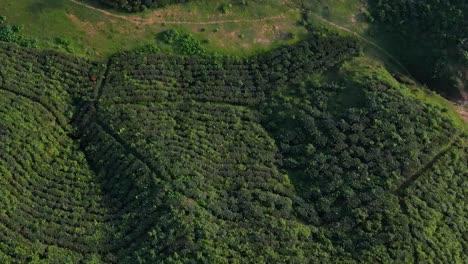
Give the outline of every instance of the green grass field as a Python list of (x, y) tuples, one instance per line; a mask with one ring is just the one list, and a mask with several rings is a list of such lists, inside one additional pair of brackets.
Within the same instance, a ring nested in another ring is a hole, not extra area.
[(315, 14), (358, 33), (363, 34), (368, 28), (368, 24), (365, 20), (366, 8), (365, 4), (360, 0), (322, 0), (318, 1), (304, 1), (304, 7)]
[(248, 55), (280, 45), (294, 42), (306, 33), (305, 29), (297, 24), (301, 17), (300, 10), (294, 0), (281, 1), (277, 0), (266, 0), (261, 3), (255, 2), (248, 2), (247, 6), (236, 4), (229, 5), (230, 1), (223, 0), (211, 1), (195, 1), (187, 4), (175, 5), (160, 9), (149, 10), (141, 14), (130, 14), (114, 12), (109, 9), (95, 10), (68, 0), (52, 0), (48, 1), (34, 0), (5, 0), (0, 7), (0, 15), (6, 16), (8, 24), (19, 24), (24, 25), (24, 32), (26, 36), (37, 39), (40, 48), (62, 50), (77, 55), (93, 58), (102, 58), (120, 51), (132, 49), (148, 44), (157, 44), (156, 35), (160, 32), (172, 28), (189, 33), (201, 41), (207, 50), (233, 55)]

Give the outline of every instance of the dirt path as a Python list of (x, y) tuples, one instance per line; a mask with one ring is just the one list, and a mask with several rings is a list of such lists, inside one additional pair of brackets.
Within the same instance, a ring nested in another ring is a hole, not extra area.
[(214, 24), (237, 23), (246, 23), (259, 22), (272, 20), (276, 20), (285, 19), (284, 15), (280, 15), (261, 18), (255, 19), (241, 19), (223, 20), (203, 21), (197, 22), (199, 21), (176, 21), (164, 20), (149, 18), (143, 18), (121, 15), (115, 14), (92, 6), (82, 2), (78, 0), (70, 0), (71, 2), (96, 11), (108, 16), (128, 21), (128, 22), (140, 25), (149, 25), (158, 23), (173, 24), (181, 24), (204, 25)]
[(361, 39), (372, 46), (376, 48), (383, 53), (395, 63), (402, 69), (403, 69), (406, 74), (411, 77), (415, 80), (415, 79), (405, 67), (400, 63), (398, 59), (388, 52), (382, 47), (376, 43), (374, 41), (370, 40), (362, 35), (347, 28), (339, 25), (328, 20), (315, 13), (311, 13), (313, 16), (321, 21), (326, 23), (334, 27), (352, 34)]
[[(402, 64), (399, 60), (383, 48), (373, 41), (367, 38), (362, 35), (347, 28), (339, 25), (328, 20), (327, 20), (319, 15), (314, 13), (309, 13), (312, 15), (316, 18), (323, 22), (324, 22), (334, 27), (352, 34), (369, 44), (376, 48), (384, 54), (403, 70), (407, 76), (411, 77), (413, 81), (415, 81), (419, 86), (423, 86)], [(468, 111), (462, 106), (457, 107), (457, 109), (458, 113), (465, 122), (468, 122)], [(451, 100), (447, 99), (448, 100), (453, 103)]]
[(417, 171), (412, 175), (409, 177), (402, 183), (400, 185), (396, 190), (395, 193), (398, 195), (402, 195), (404, 194), (404, 190), (414, 183), (415, 181), (427, 171), (445, 154), (456, 144), (459, 135), (455, 135), (450, 141), (450, 142), (443, 147), (441, 149), (433, 158)]
[(467, 108), (464, 106), (456, 105), (455, 103), (455, 106), (457, 110), (457, 111), (465, 122), (468, 122), (468, 108)]

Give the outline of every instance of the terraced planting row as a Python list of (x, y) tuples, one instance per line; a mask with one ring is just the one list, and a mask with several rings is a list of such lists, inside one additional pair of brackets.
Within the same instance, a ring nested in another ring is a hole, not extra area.
[[(396, 260), (400, 262), (413, 262), (412, 256), (420, 254), (419, 250), (409, 247), (409, 241), (417, 240), (420, 247), (421, 232), (428, 232), (434, 225), (428, 222), (423, 223), (403, 206), (407, 201), (420, 199), (422, 195), (428, 195), (430, 188), (443, 188), (443, 177), (437, 180), (438, 184), (424, 184), (425, 193), (415, 193), (411, 196), (397, 197), (395, 190), (408, 179), (432, 163), (434, 156), (459, 137), (463, 139), (456, 143), (466, 147), (466, 135), (460, 134), (449, 119), (442, 114), (447, 110), (434, 105), (422, 103), (411, 97), (405, 95), (407, 88), (397, 83), (377, 65), (371, 70), (363, 70), (357, 61), (344, 66), (341, 70), (341, 79), (336, 77), (337, 84), (310, 82), (299, 82), (281, 90), (264, 105), (262, 122), (275, 140), (283, 159), (282, 168), (286, 169), (289, 175), (294, 175), (294, 185), (307, 205), (313, 205), (315, 216), (304, 219), (310, 223), (317, 224), (330, 231), (330, 238), (349, 252), (354, 252), (364, 263), (371, 263), (379, 259)], [(457, 228), (446, 228), (451, 220), (439, 218), (437, 225), (444, 227), (448, 237), (460, 237), (464, 232)], [(446, 160), (447, 170), (451, 177), (461, 181), (466, 180), (467, 174), (451, 165), (451, 161)], [(454, 246), (444, 253), (444, 259), (457, 262), (460, 251), (459, 243), (449, 243)], [(422, 205), (420, 214), (426, 215), (436, 213), (430, 206)], [(466, 151), (461, 148), (453, 159), (466, 159)], [(461, 215), (456, 202), (446, 206)], [(434, 258), (427, 255), (422, 255), (417, 259), (427, 261)], [(432, 251), (425, 248), (425, 254), (436, 255), (439, 250)], [(412, 232), (408, 226), (419, 227), (418, 232)], [(458, 195), (463, 192), (457, 187), (452, 187)], [(349, 97), (354, 95), (354, 101)]]
[[(238, 237), (237, 232), (254, 232), (253, 228), (236, 228), (238, 221), (248, 221), (240, 226), (250, 226), (266, 213), (286, 217), (291, 210), (291, 190), (283, 186), (284, 178), (275, 167), (275, 149), (267, 134), (257, 123), (259, 117), (249, 109), (222, 104), (210, 104), (209, 100), (232, 103), (252, 105), (265, 97), (265, 87), (258, 83), (261, 77), (252, 75), (252, 63), (241, 60), (217, 58), (214, 66), (203, 67), (210, 63), (208, 59), (194, 58), (149, 58), (146, 65), (148, 72), (143, 74), (131, 67), (142, 66), (140, 62), (120, 64), (128, 55), (112, 58), (105, 75), (97, 64), (53, 53), (23, 49), (7, 44), (1, 44), (0, 86), (2, 122), (0, 128), (3, 142), (0, 157), (1, 179), (4, 185), (0, 198), (3, 202), (0, 225), (3, 234), (0, 257), (5, 262), (30, 260), (31, 249), (42, 260), (79, 262), (95, 259), (111, 263), (140, 256), (145, 259), (155, 259), (153, 251), (159, 248), (158, 260), (176, 258), (178, 250), (190, 246), (184, 243), (177, 246), (161, 241), (152, 241), (156, 231), (168, 229), (174, 235), (189, 222), (182, 217), (176, 219), (175, 215), (187, 210), (184, 206), (193, 205), (196, 213), (205, 216), (200, 221), (200, 230), (210, 231), (201, 225), (203, 219), (212, 223), (220, 231), (228, 229), (231, 237)], [(123, 130), (118, 115), (128, 115), (136, 110), (145, 116), (146, 123), (138, 127), (149, 132), (134, 138)], [(76, 144), (69, 136), (80, 137), (81, 144)], [(233, 254), (235, 243), (224, 246)], [(199, 100), (207, 103), (186, 103), (182, 100)], [(256, 210), (256, 217), (249, 220), (244, 219)], [(270, 194), (269, 184), (276, 184), (274, 192)], [(247, 197), (236, 197), (240, 189)], [(193, 236), (194, 230), (187, 230), (186, 236)], [(197, 254), (194, 249), (189, 249), (187, 255)], [(238, 176), (238, 182), (229, 180), (232, 176)], [(260, 205), (268, 205), (268, 209), (261, 209)], [(165, 103), (151, 105), (158, 100)], [(169, 71), (161, 65), (169, 65)], [(245, 246), (253, 242), (247, 239)], [(257, 148), (258, 143), (266, 148)], [(81, 154), (79, 145), (86, 155)]]
[[(462, 244), (454, 242), (445, 251), (431, 250), (430, 243), (420, 238), (420, 232), (429, 232), (438, 246), (446, 242), (445, 238), (437, 235), (434, 228), (442, 228), (445, 237), (459, 241), (464, 231), (462, 207), (455, 204), (464, 190), (453, 185), (463, 186), (466, 168), (466, 147), (453, 147), (440, 155), (441, 161), (431, 160), (450, 139), (451, 135), (457, 135), (461, 146), (466, 143), (466, 136), (455, 128), (442, 109), (407, 96), (408, 88), (399, 84), (379, 66), (365, 68), (356, 60), (327, 75), (317, 75), (357, 54), (359, 47), (352, 39), (329, 34), (254, 57), (244, 59), (220, 57), (184, 57), (125, 53), (114, 56), (104, 65), (52, 53), (29, 50), (0, 43), (0, 98), (0, 262), (87, 263), (334, 263), (342, 262), (353, 263), (388, 261), (411, 262), (416, 257), (423, 262), (438, 253), (449, 263), (460, 261)], [(429, 167), (421, 175), (401, 192), (394, 192), (399, 185), (420, 169)], [(429, 195), (431, 187), (452, 198), (442, 205), (443, 198)], [(419, 221), (430, 214), (437, 216), (436, 221)], [(443, 182), (444, 170), (448, 177), (446, 189)], [(413, 240), (422, 250), (410, 248)]]
[[(207, 261), (220, 254), (239, 254), (236, 244), (221, 239), (218, 245), (211, 245), (212, 249), (223, 248), (228, 252), (219, 252), (213, 256), (203, 256), (208, 253), (195, 251), (204, 243), (202, 237), (190, 239), (183, 243), (173, 241), (176, 237), (168, 237), (163, 240), (153, 240), (157, 237), (177, 235), (177, 230), (188, 224), (184, 219), (174, 219), (172, 215), (187, 210), (185, 206), (198, 215), (202, 215), (200, 222), (206, 221), (198, 232), (209, 233), (211, 228), (223, 232), (234, 240), (243, 240), (238, 234), (255, 233), (260, 226), (273, 221), (270, 217), (289, 221), (294, 197), (290, 186), (276, 167), (276, 149), (273, 142), (259, 124), (260, 118), (257, 112), (249, 108), (234, 105), (257, 105), (265, 96), (268, 87), (259, 78), (268, 78), (268, 74), (259, 69), (253, 71), (255, 61), (220, 58), (193, 58), (153, 56), (137, 57), (131, 54), (124, 54), (110, 59), (95, 105), (84, 111), (82, 146), (92, 166), (101, 180), (108, 203), (116, 206), (110, 210), (116, 228), (115, 243), (110, 249), (119, 258), (138, 256), (148, 261), (160, 261), (167, 259), (189, 260), (201, 254)], [(243, 243), (253, 259), (264, 260), (268, 250), (278, 251), (280, 226), (277, 231), (262, 231), (272, 241), (278, 241), (269, 249), (262, 248), (260, 243), (247, 238)], [(319, 58), (327, 52), (305, 44), (297, 47), (308, 54), (317, 53)], [(344, 59), (344, 53), (330, 52), (329, 56), (334, 58), (332, 64)], [(259, 257), (254, 257), (256, 252), (247, 245), (253, 244), (264, 253)], [(301, 65), (309, 72), (322, 70), (311, 65)], [(345, 44), (342, 50), (348, 49), (348, 55), (356, 51)], [(180, 257), (176, 249), (187, 251), (185, 257)], [(196, 234), (194, 230), (187, 230), (186, 235), (191, 237)], [(159, 250), (159, 256), (151, 253)], [(218, 235), (211, 234), (213, 240)], [(176, 226), (169, 224), (176, 221)], [(213, 91), (219, 94), (210, 95)]]
[(468, 160), (467, 137), (456, 141), (455, 145), (434, 163), (428, 171), (422, 174), (414, 184), (401, 195), (400, 202), (412, 225), (406, 226), (413, 235), (411, 240), (405, 241), (405, 247), (412, 249), (410, 254), (404, 255), (408, 260), (415, 256), (419, 259), (438, 259), (444, 262), (461, 263), (467, 259), (463, 253), (466, 246), (466, 241), (462, 236), (467, 232), (466, 205), (464, 198), (467, 194)]
[(0, 43), (1, 52), (0, 59), (2, 66), (0, 69), (0, 83), (4, 90), (8, 90), (20, 96), (24, 96), (36, 102), (39, 102), (51, 112), (62, 126), (66, 126), (73, 114), (73, 100), (84, 99), (92, 92), (94, 83), (90, 82), (90, 75), (97, 66), (87, 61), (63, 55), (53, 52), (45, 52), (39, 53), (34, 50), (24, 49), (20, 49), (11, 44)]
[[(159, 55), (148, 55), (143, 57), (133, 54), (124, 54), (111, 59), (109, 74), (106, 79), (112, 83), (112, 92), (107, 94), (110, 100), (117, 102), (139, 102), (143, 100), (149, 101), (178, 100), (195, 100), (203, 102), (215, 102), (239, 105), (252, 106), (257, 105), (264, 100), (266, 95), (274, 90), (280, 85), (307, 74), (321, 72), (341, 62), (350, 56), (357, 54), (359, 47), (353, 39), (330, 36), (331, 37), (311, 39), (290, 47), (284, 47), (256, 57), (245, 59), (218, 57), (167, 57)], [(157, 89), (151, 89), (154, 85), (158, 85)], [(106, 97), (105, 91), (102, 96)], [(139, 89), (134, 89), (135, 85)]]
[(105, 226), (100, 221), (106, 213), (106, 209), (102, 206), (101, 191), (99, 185), (94, 180), (85, 160), (84, 155), (79, 152), (76, 144), (68, 138), (66, 132), (55, 120), (52, 114), (39, 104), (9, 92), (0, 89), (0, 112), (2, 144), (0, 146), (0, 162), (2, 187), (0, 198), (0, 211), (2, 235), (8, 241), (1, 248), (2, 253), (20, 262), (26, 261), (27, 252), (15, 252), (16, 245), (11, 240), (19, 236), (25, 242), (24, 249), (33, 248), (32, 244), (39, 243), (43, 245), (37, 249), (43, 252), (46, 246), (52, 246), (61, 252), (64, 259), (69, 258), (77, 261), (79, 255), (86, 256), (100, 251), (98, 245), (102, 243)]

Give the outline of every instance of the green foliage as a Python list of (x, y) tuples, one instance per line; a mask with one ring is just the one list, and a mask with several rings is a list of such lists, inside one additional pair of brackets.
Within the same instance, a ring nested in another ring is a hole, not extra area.
[(225, 14), (229, 13), (232, 8), (232, 4), (228, 3), (230, 4), (222, 4), (220, 7), (220, 11)]
[(148, 8), (162, 7), (171, 4), (179, 3), (183, 3), (187, 1), (188, 0), (147, 0), (143, 1), (139, 0), (100, 0), (102, 3), (110, 6), (116, 8), (131, 12), (137, 12), (144, 11)]
[(73, 45), (73, 43), (70, 39), (63, 37), (56, 37), (55, 39), (55, 43), (60, 49), (72, 54), (74, 54), (76, 51)]
[(466, 26), (468, 5), (467, 1), (451, 0), (444, 1), (432, 0), (411, 1), (407, 0), (382, 0), (380, 1), (369, 1), (371, 14), (377, 25), (390, 35), (393, 40), (389, 41), (393, 50), (408, 67), (413, 74), (423, 82), (435, 88), (440, 86), (439, 91), (447, 95), (460, 95), (460, 90), (468, 89), (467, 80), (461, 79), (468, 64), (462, 61), (464, 51), (467, 51), (465, 42), (468, 37)]
[(55, 43), (59, 45), (67, 46), (71, 44), (71, 41), (69, 39), (61, 37), (57, 37), (55, 40)]
[[(417, 225), (422, 229), (431, 228), (430, 223), (422, 221), (405, 210), (401, 204), (417, 196), (399, 197), (394, 193), (406, 189), (406, 180), (426, 177), (425, 172), (442, 151), (460, 134), (441, 108), (430, 104), (421, 103), (416, 99), (405, 95), (404, 90), (384, 69), (371, 65), (367, 66), (355, 62), (344, 65), (338, 83), (304, 82), (292, 83), (282, 89), (263, 106), (264, 126), (273, 136), (281, 154), (281, 167), (287, 170), (300, 195), (306, 202), (307, 208), (312, 207), (316, 212), (315, 219), (305, 214), (305, 219), (326, 229), (333, 244), (341, 246), (359, 262), (371, 263), (384, 259), (393, 262), (413, 262), (414, 253), (409, 241), (418, 240), (427, 255), (420, 258), (426, 260), (433, 258), (461, 264), (461, 241), (451, 242), (453, 237), (461, 237), (463, 230), (445, 228), (446, 236), (434, 238), (434, 242), (452, 244), (445, 253), (433, 251), (418, 236), (407, 228), (412, 225)], [(358, 96), (360, 100), (346, 101), (341, 105), (336, 100), (342, 94)], [(450, 225), (451, 219), (438, 218), (437, 224), (443, 226)], [(421, 214), (436, 213), (432, 208), (421, 206)], [(450, 176), (462, 180), (461, 168)], [(460, 159), (466, 159), (466, 153), (458, 151)], [(456, 208), (458, 203), (454, 202), (449, 207)], [(447, 170), (456, 169), (449, 164)], [(458, 212), (454, 220), (458, 217), (464, 213)], [(457, 194), (463, 193), (458, 189)]]
[(1, 26), (6, 20), (5, 16), (0, 16), (0, 41), (14, 43), (23, 47), (35, 47), (37, 46), (37, 42), (36, 40), (27, 38), (22, 35), (23, 27), (22, 25), (7, 25)]
[[(338, 73), (331, 70), (360, 51), (355, 39), (327, 33), (314, 35), (306, 41), (245, 59), (217, 56), (171, 56), (154, 53), (152, 47), (116, 55), (103, 65), (50, 52), (40, 52), (0, 42), (0, 135), (0, 260), (4, 262), (85, 263), (341, 263), (410, 262), (438, 260), (449, 263), (463, 263), (466, 212), (458, 203), (465, 197), (463, 181), (466, 177), (466, 136), (460, 134), (441, 109), (404, 94), (406, 88), (393, 79), (384, 69), (354, 61), (344, 64)], [(167, 42), (178, 43), (184, 34), (171, 32), (165, 36)], [(347, 101), (348, 96), (360, 97)]]
[(78, 97), (83, 100), (91, 89), (88, 72), (92, 65), (88, 62), (54, 53), (43, 53), (0, 42), (0, 102), (0, 112), (2, 143), (0, 147), (0, 235), (0, 259), (6, 264), (11, 260), (15, 263), (77, 263), (85, 255), (97, 252), (97, 245), (103, 241), (93, 237), (95, 233), (103, 232), (106, 227), (97, 221), (105, 214), (106, 206), (103, 206), (100, 191), (83, 153), (79, 150), (77, 144), (68, 136), (74, 132), (70, 123), (75, 109), (80, 103)]
[(177, 42), (181, 37), (181, 33), (179, 31), (172, 29), (171, 29), (163, 32), (161, 32), (159, 36), (161, 40), (169, 44), (173, 44)]
[(160, 33), (158, 36), (162, 41), (173, 46), (177, 54), (192, 55), (201, 55), (205, 53), (204, 49), (203, 49), (199, 40), (195, 39), (192, 35), (183, 33), (173, 29), (171, 29)]
[(183, 35), (179, 40), (177, 44), (178, 46), (177, 50), (178, 49), (181, 54), (194, 55), (199, 55), (204, 53), (204, 51), (201, 45), (200, 41), (199, 41), (192, 36), (190, 35)]
[[(267, 54), (247, 60), (228, 58), (160, 56), (151, 54), (125, 53), (111, 58), (105, 71), (96, 65), (74, 58), (62, 57), (54, 53), (40, 53), (7, 45), (2, 46), (1, 90), (3, 94), (1, 130), (6, 132), (0, 162), (3, 183), (0, 194), (2, 215), (0, 229), (6, 241), (0, 249), (5, 258), (27, 259), (33, 251), (18, 251), (38, 241), (40, 253), (61, 263), (95, 261), (97, 253), (101, 262), (132, 261), (139, 258), (142, 262), (187, 262), (194, 259), (204, 262), (224, 262), (227, 258), (245, 259), (255, 263), (280, 261), (303, 262), (307, 259), (319, 261), (329, 259), (324, 247), (312, 239), (312, 235), (321, 236), (320, 231), (296, 221), (293, 211), (297, 199), (286, 177), (276, 169), (275, 144), (258, 122), (258, 113), (249, 109), (265, 98), (267, 83), (283, 82), (302, 72), (320, 72), (355, 53), (357, 47), (353, 39), (335, 38), (315, 39), (297, 46), (285, 47), (273, 54)], [(62, 254), (55, 254), (47, 244), (63, 250)], [(304, 60), (292, 60), (291, 56), (298, 53), (304, 56)], [(312, 64), (310, 60), (314, 55), (324, 59)], [(76, 138), (81, 139), (79, 148), (73, 143)], [(285, 71), (284, 63), (288, 63), (292, 71)], [(17, 234), (25, 237), (17, 240)]]
[(149, 44), (138, 48), (134, 50), (135, 53), (142, 54), (156, 54), (160, 52), (160, 48), (157, 45), (153, 44)]

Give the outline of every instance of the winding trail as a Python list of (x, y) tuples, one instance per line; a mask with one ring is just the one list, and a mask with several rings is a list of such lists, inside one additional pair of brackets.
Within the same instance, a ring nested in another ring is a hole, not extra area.
[(68, 0), (74, 3), (82, 6), (96, 11), (108, 16), (128, 21), (128, 22), (140, 25), (150, 25), (158, 23), (173, 24), (178, 24), (201, 25), (219, 24), (234, 23), (249, 23), (266, 21), (275, 20), (280, 20), (286, 18), (283, 14), (255, 19), (241, 19), (223, 20), (203, 21), (197, 22), (199, 21), (176, 21), (147, 18), (134, 17), (122, 15), (115, 14), (102, 9), (89, 5), (78, 0)]
[[(175, 21), (159, 19), (135, 17), (115, 14), (82, 2), (79, 0), (68, 0), (76, 4), (101, 13), (108, 16), (124, 20), (137, 25), (150, 25), (158, 23), (172, 24), (181, 25), (185, 24), (190, 25), (208, 25), (215, 24), (238, 23), (251, 23), (275, 20), (280, 20), (285, 18), (284, 14), (283, 14), (255, 19), (239, 19), (223, 20), (201, 21), (181, 21), (175, 20)], [(405, 74), (409, 76), (414, 80), (416, 80), (401, 62), (385, 49), (373, 41), (354, 31), (330, 21), (315, 13), (311, 12), (310, 14), (319, 20), (338, 29), (349, 33), (357, 37), (380, 51), (403, 70)]]
[(416, 80), (406, 68), (398, 59), (391, 54), (385, 49), (373, 41), (354, 31), (330, 21), (315, 13), (312, 12), (308, 14), (310, 14), (319, 20), (325, 23), (343, 31), (345, 31), (352, 34), (370, 45), (376, 48), (381, 52), (384, 54), (400, 67), (408, 76), (412, 77), (412, 79)]
[[(406, 188), (407, 188), (417, 180), (421, 176), (428, 170), (445, 154), (456, 144), (459, 135), (455, 135), (445, 146), (443, 146), (440, 150), (433, 158), (417, 171), (409, 177), (402, 182), (395, 191), (395, 195), (396, 194), (401, 196)], [(373, 41), (356, 32), (325, 19), (319, 15), (314, 13), (308, 13), (310, 14), (319, 20), (338, 29), (348, 32), (361, 39), (372, 46), (376, 48), (384, 54), (400, 67), (409, 76), (417, 83), (421, 85), (401, 63), (398, 59), (391, 54), (382, 47)], [(460, 113), (460, 114), (466, 121), (466, 115), (465, 117)]]
[(448, 153), (452, 147), (456, 144), (457, 140), (459, 137), (459, 135), (456, 135), (444, 146), (441, 149), (433, 158), (417, 171), (409, 177), (402, 183), (400, 185), (395, 191), (395, 194), (400, 195), (400, 196), (404, 194), (404, 190), (407, 188), (434, 165), (444, 154)]
[[(201, 21), (175, 21), (158, 19), (148, 18), (135, 17), (115, 14), (110, 12), (93, 6), (82, 2), (79, 0), (68, 0), (76, 4), (101, 13), (108, 16), (124, 20), (134, 24), (141, 25), (150, 25), (158, 23), (172, 24), (183, 25), (181, 24), (196, 25), (208, 25), (215, 24), (238, 23), (252, 23), (266, 21), (276, 20), (280, 20), (285, 18), (284, 14), (274, 16), (266, 17), (255, 19), (241, 19), (223, 20)], [(415, 79), (407, 69), (401, 64), (397, 58), (396, 58), (382, 47), (373, 41), (354, 31), (330, 21), (315, 13), (309, 13), (319, 20), (338, 29), (345, 31), (354, 35), (365, 42), (376, 48), (384, 54), (400, 67), (407, 75)]]

